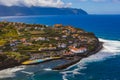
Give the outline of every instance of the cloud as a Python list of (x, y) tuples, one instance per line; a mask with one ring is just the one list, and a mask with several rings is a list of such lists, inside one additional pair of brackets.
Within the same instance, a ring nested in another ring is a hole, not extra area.
[(66, 3), (61, 0), (0, 0), (0, 4), (2, 5), (9, 6), (25, 6), (29, 7), (33, 6), (37, 6), (50, 7), (59, 7), (57, 8), (65, 7), (69, 7), (73, 4), (71, 3)]

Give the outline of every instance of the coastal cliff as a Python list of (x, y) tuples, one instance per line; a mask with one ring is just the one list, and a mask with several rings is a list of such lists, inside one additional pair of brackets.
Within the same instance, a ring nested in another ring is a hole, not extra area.
[(87, 15), (87, 12), (81, 9), (71, 8), (59, 8), (45, 7), (27, 7), (13, 6), (10, 7), (6, 6), (0, 5), (0, 16), (22, 16), (37, 15)]
[[(65, 26), (61, 24), (56, 24), (52, 26), (48, 26), (40, 24), (29, 24), (13, 22), (2, 21), (4, 22), (0, 22), (0, 63), (0, 70), (3, 69), (16, 66), (16, 65), (20, 65), (23, 63), (27, 63), (23, 61), (27, 61), (28, 63), (26, 64), (33, 64), (33, 62), (37, 60), (37, 63), (39, 63), (42, 61), (40, 60), (45, 60), (49, 61), (49, 59), (52, 60), (60, 59), (62, 58), (70, 60), (69, 66), (77, 62), (82, 58), (87, 57), (90, 55), (94, 54), (102, 48), (100, 43), (98, 39), (94, 34), (94, 33), (84, 31), (83, 29), (76, 28), (68, 25), (66, 26)], [(74, 59), (76, 61), (73, 61)], [(71, 60), (72, 58), (73, 60)], [(39, 60), (40, 62), (38, 62)]]

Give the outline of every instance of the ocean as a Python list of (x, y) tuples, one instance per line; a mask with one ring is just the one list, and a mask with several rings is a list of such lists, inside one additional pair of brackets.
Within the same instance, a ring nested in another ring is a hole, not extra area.
[(84, 29), (85, 30), (90, 32), (94, 32), (97, 37), (99, 37), (99, 40), (103, 42), (104, 42), (104, 48), (99, 52), (98, 53), (87, 58), (82, 59), (80, 62), (67, 68), (67, 69), (60, 71), (55, 71), (51, 70), (51, 66), (52, 66), (58, 63), (56, 62), (53, 63), (55, 64), (50, 64), (50, 63), (42, 65), (24, 66), (20, 66), (13, 68), (11, 68), (0, 71), (0, 80), (120, 80), (120, 15), (82, 15), (78, 16), (72, 15), (63, 15), (57, 16), (59, 15), (55, 15), (53, 16), (50, 15), (46, 16), (17, 16), (13, 17), (13, 16), (4, 17), (0, 17), (0, 21), (5, 20), (13, 22), (22, 22), (36, 24), (43, 24), (50, 25), (59, 24), (70, 25), (75, 27)]

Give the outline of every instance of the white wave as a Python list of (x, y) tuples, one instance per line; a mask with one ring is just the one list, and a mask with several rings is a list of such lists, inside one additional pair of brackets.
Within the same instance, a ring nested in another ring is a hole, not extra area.
[[(85, 66), (89, 63), (100, 61), (105, 60), (108, 58), (115, 57), (113, 56), (120, 55), (120, 41), (107, 40), (103, 39), (98, 39), (103, 42), (104, 42), (104, 46), (103, 44), (104, 47), (101, 51), (96, 54), (91, 56), (87, 58), (82, 59), (80, 62), (74, 65), (69, 67), (70, 68), (66, 68), (68, 69), (60, 73), (63, 74), (63, 80), (68, 80), (67, 77), (69, 74), (75, 75), (79, 74), (83, 74), (84, 73), (80, 73), (80, 69), (81, 70), (88, 68)], [(11, 68), (3, 70), (0, 71), (0, 78), (5, 78), (17, 76), (14, 74), (18, 71), (21, 71), (22, 72), (28, 74), (32, 74), (34, 73), (22, 71), (20, 70), (23, 70), (27, 67), (25, 66), (18, 66), (20, 67)], [(50, 71), (53, 69), (47, 68), (43, 70)], [(69, 70), (73, 67), (76, 66), (76, 68), (72, 70)]]
[[(63, 75), (63, 80), (68, 80), (67, 77), (67, 75), (68, 77), (70, 73), (74, 75), (78, 74), (82, 74), (84, 73), (80, 73), (80, 69), (81, 70), (88, 68), (85, 66), (89, 63), (95, 62), (102, 61), (115, 56), (118, 55), (120, 55), (120, 41), (108, 40), (103, 39), (99, 39), (100, 41), (104, 43), (103, 46), (104, 47), (101, 51), (94, 55), (92, 55), (88, 57), (83, 59), (78, 63), (69, 67), (68, 69), (67, 67), (67, 70), (63, 72), (61, 72)], [(72, 70), (69, 70), (73, 67), (76, 66), (76, 68)]]
[(103, 45), (105, 49), (104, 52), (106, 50), (108, 52), (116, 53), (120, 52), (120, 41), (108, 40), (102, 39), (98, 39), (103, 42), (104, 42), (104, 45)]
[(46, 68), (43, 70), (48, 71), (52, 71), (52, 69), (50, 68)]
[(74, 75), (81, 74), (80, 72), (76, 71), (73, 72)]
[[(104, 42), (103, 47), (104, 47), (101, 51), (94, 55), (92, 55), (88, 57), (83, 59), (78, 63), (80, 66), (84, 64), (82, 63), (87, 63), (100, 61), (105, 60), (108, 58), (115, 57), (113, 56), (120, 55), (120, 41), (107, 40), (103, 39), (98, 39), (102, 42)], [(85, 64), (84, 65), (85, 67)]]
[(33, 75), (35, 73), (33, 72), (21, 71), (21, 72), (29, 75)]
[(24, 67), (26, 66), (20, 66), (18, 67), (10, 68), (3, 70), (0, 71), (0, 78), (4, 78), (15, 77), (15, 72), (20, 71), (26, 68)]
[(67, 77), (67, 73), (61, 73), (63, 74), (62, 78), (64, 79), (62, 80), (69, 80), (65, 77)]

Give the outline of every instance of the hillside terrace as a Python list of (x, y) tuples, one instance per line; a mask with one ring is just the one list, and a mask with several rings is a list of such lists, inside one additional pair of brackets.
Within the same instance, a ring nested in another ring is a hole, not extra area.
[[(16, 52), (22, 54), (28, 55), (31, 56), (31, 54), (40, 54), (39, 58), (42, 55), (44, 55), (42, 51), (48, 51), (49, 56), (51, 56), (50, 51), (53, 51), (52, 55), (55, 55), (53, 54), (57, 53), (57, 56), (61, 56), (68, 53), (64, 53), (63, 54), (63, 50), (65, 50), (64, 52), (73, 53), (79, 49), (82, 52), (80, 53), (84, 53), (85, 51), (94, 49), (94, 46), (98, 40), (93, 33), (89, 33), (82, 30), (83, 29), (78, 29), (71, 26), (63, 26), (62, 24), (58, 24), (49, 27), (45, 25), (33, 24), (18, 23), (14, 22), (0, 22), (0, 29), (1, 27), (0, 34), (0, 45), (2, 46), (1, 51), (2, 49), (3, 53), (8, 52)], [(74, 48), (69, 48), (69, 46), (74, 46)], [(30, 54), (30, 55), (28, 54), (29, 52)]]

